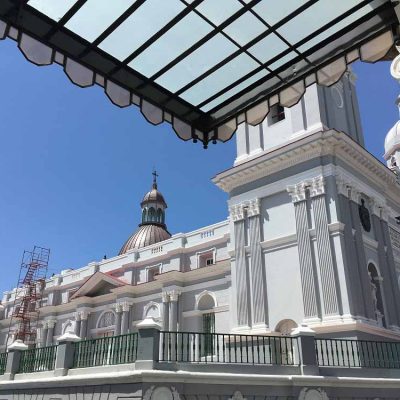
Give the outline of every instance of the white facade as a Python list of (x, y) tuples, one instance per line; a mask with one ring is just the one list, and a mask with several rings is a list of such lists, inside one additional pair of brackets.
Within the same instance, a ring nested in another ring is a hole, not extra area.
[[(400, 213), (400, 187), (393, 173), (364, 149), (352, 74), (348, 72), (339, 83), (330, 88), (311, 86), (302, 100), (290, 109), (272, 111), (263, 123), (255, 127), (243, 124), (237, 134), (238, 154), (233, 168), (217, 175), (212, 181), (229, 194), (229, 219), (186, 234), (175, 234), (170, 239), (105, 260), (94, 262), (75, 270), (66, 270), (47, 280), (43, 306), (40, 311), (40, 329), (37, 340), (42, 345), (54, 343), (60, 335), (72, 329), (82, 339), (135, 331), (137, 324), (148, 316), (155, 318), (166, 331), (203, 331), (204, 315), (214, 314), (216, 332), (276, 335), (289, 333), (291, 329), (305, 323), (321, 335), (333, 337), (373, 337), (400, 338), (400, 230), (395, 219)], [(16, 290), (4, 293), (0, 313), (0, 350), (13, 340), (8, 334)]]

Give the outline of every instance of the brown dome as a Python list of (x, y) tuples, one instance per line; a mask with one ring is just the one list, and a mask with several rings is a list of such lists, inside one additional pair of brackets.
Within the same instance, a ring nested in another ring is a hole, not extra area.
[(157, 203), (164, 206), (166, 209), (167, 207), (167, 205), (163, 196), (157, 189), (157, 188), (154, 184), (153, 187), (143, 198), (141, 205), (142, 207), (145, 203), (152, 202)]
[(126, 242), (121, 249), (119, 255), (124, 254), (130, 250), (142, 248), (168, 239), (172, 236), (161, 224), (144, 224), (139, 226), (139, 228)]

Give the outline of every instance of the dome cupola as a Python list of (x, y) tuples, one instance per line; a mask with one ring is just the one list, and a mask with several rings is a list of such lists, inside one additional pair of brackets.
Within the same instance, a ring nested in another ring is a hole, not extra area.
[(142, 213), (141, 222), (138, 228), (125, 243), (121, 249), (119, 255), (123, 254), (133, 249), (139, 249), (168, 239), (172, 236), (168, 231), (165, 222), (165, 211), (167, 207), (167, 204), (162, 194), (158, 190), (157, 180), (158, 174), (154, 170), (152, 188), (143, 198), (141, 203)]
[[(386, 136), (384, 144), (385, 151), (384, 158), (387, 162), (387, 166), (397, 174), (399, 173), (400, 161), (400, 121), (397, 121), (393, 127), (391, 128)], [(398, 97), (396, 103), (399, 108), (400, 106), (400, 97)]]

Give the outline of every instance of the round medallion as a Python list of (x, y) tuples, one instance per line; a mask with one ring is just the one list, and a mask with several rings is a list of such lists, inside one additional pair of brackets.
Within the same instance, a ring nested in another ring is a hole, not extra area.
[(365, 205), (365, 200), (363, 199), (361, 199), (361, 205), (359, 205), (359, 215), (362, 226), (366, 232), (370, 232), (371, 228), (371, 224), (370, 215), (369, 211)]

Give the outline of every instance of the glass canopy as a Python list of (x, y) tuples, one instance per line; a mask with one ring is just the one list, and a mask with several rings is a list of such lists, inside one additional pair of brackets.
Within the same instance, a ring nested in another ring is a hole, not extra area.
[(398, 24), (394, 2), (388, 0), (115, 0), (0, 0), (0, 39), (7, 37), (16, 40), (27, 59), (39, 65), (60, 64), (73, 82), (82, 87), (101, 85), (112, 102), (121, 107), (137, 104), (148, 120), (154, 124), (170, 121), (177, 135), (185, 140), (213, 141), (230, 139), (239, 123), (246, 121), (252, 124), (261, 123), (272, 105), (277, 103), (289, 107), (298, 102), (308, 85), (315, 83), (330, 85), (340, 79), (348, 64), (358, 59), (374, 62), (386, 56), (392, 47)]

